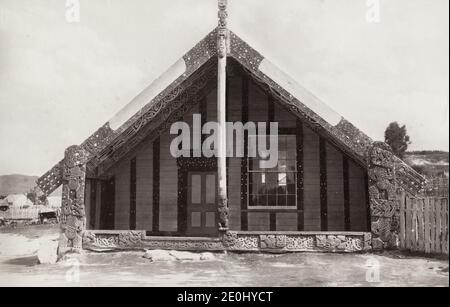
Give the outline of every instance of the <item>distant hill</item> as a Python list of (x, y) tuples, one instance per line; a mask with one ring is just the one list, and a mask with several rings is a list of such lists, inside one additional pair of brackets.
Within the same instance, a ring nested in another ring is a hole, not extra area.
[[(6, 196), (10, 194), (24, 194), (30, 191), (32, 188), (36, 186), (36, 180), (39, 178), (36, 176), (32, 176), (16, 174), (11, 175), (0, 175), (0, 196)], [(50, 195), (53, 196), (61, 196), (62, 192), (61, 186)]]
[(407, 163), (417, 171), (423, 174), (428, 177), (448, 177), (449, 173), (449, 153), (444, 151), (412, 151), (406, 153), (404, 159), (406, 163)]
[(0, 176), (0, 195), (19, 194), (25, 193), (27, 192), (36, 185), (37, 176), (32, 176), (13, 174), (15, 175), (4, 175)]

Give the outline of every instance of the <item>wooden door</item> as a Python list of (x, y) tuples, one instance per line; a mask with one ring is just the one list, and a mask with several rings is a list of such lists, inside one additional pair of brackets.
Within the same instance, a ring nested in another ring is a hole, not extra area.
[(218, 236), (218, 229), (217, 225), (218, 221), (217, 210), (217, 177), (216, 172), (188, 172), (188, 186), (187, 209), (187, 221), (186, 236)]

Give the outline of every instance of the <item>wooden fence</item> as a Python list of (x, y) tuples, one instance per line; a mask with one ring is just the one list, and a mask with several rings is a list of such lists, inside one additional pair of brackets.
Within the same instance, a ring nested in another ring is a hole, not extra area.
[(6, 211), (0, 211), (0, 217), (6, 220), (35, 220), (39, 219), (39, 214), (40, 208), (31, 207), (29, 208), (10, 208)]
[(448, 212), (449, 206), (448, 197), (432, 197), (414, 198), (403, 195), (400, 199), (400, 248), (412, 251), (437, 254), (449, 254), (449, 228), (448, 230), (449, 218)]
[(444, 197), (448, 198), (449, 194), (449, 179), (445, 177), (435, 177), (433, 178), (427, 178), (426, 185), (425, 185), (423, 194), (428, 197), (430, 196), (433, 197)]

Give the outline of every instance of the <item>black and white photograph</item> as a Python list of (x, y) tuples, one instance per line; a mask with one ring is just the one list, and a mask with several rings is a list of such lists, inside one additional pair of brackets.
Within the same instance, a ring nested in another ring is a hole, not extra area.
[[(449, 287), (449, 0), (6, 0), (0, 0), (0, 287), (170, 287), (163, 301), (178, 304), (250, 303), (263, 304), (279, 302), (283, 288), (320, 287)], [(156, 290), (153, 298), (163, 296)]]

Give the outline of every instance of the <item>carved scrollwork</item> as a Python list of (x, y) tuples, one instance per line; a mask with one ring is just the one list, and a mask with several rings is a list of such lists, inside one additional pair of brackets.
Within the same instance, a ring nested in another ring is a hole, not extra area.
[(281, 249), (285, 248), (287, 244), (286, 235), (261, 235), (260, 238), (260, 245), (261, 249)]
[(226, 10), (227, 6), (227, 0), (219, 0), (218, 3), (218, 7), (219, 9), (218, 14), (218, 18), (217, 41), (217, 51), (219, 58), (223, 58), (227, 56), (228, 50), (229, 32), (227, 29), (227, 19), (228, 15)]
[(371, 207), (371, 215), (374, 217), (379, 217), (392, 218), (395, 214), (397, 208), (396, 207), (396, 202), (391, 200), (376, 199), (372, 199), (370, 203)]
[(222, 240), (225, 247), (231, 247), (236, 245), (238, 240), (238, 236), (236, 232), (228, 231), (226, 231), (223, 235)]
[(388, 247), (392, 244), (391, 237), (399, 231), (398, 224), (393, 223), (399, 215), (396, 200), (396, 186), (394, 164), (395, 157), (387, 144), (380, 142), (375, 142), (368, 152), (368, 160), (369, 194), (372, 224), (371, 225), (373, 240), (372, 244), (374, 249)]
[(86, 150), (78, 146), (71, 146), (65, 150), (65, 158), (63, 161), (63, 173), (62, 175), (63, 183), (61, 217), (61, 233), (58, 252), (60, 256), (65, 253), (71, 251), (80, 251), (82, 248), (83, 232), (85, 228), (85, 208), (84, 204), (85, 190), (86, 166), (89, 154)]
[(219, 194), (218, 201), (218, 209), (219, 225), (219, 230), (224, 231), (224, 230), (228, 230), (229, 226), (229, 211), (228, 202), (227, 198), (222, 197), (221, 198)]
[(120, 233), (118, 237), (118, 244), (119, 246), (130, 247), (138, 245), (142, 243), (143, 236), (146, 235), (142, 232), (138, 231), (128, 231), (130, 232)]

